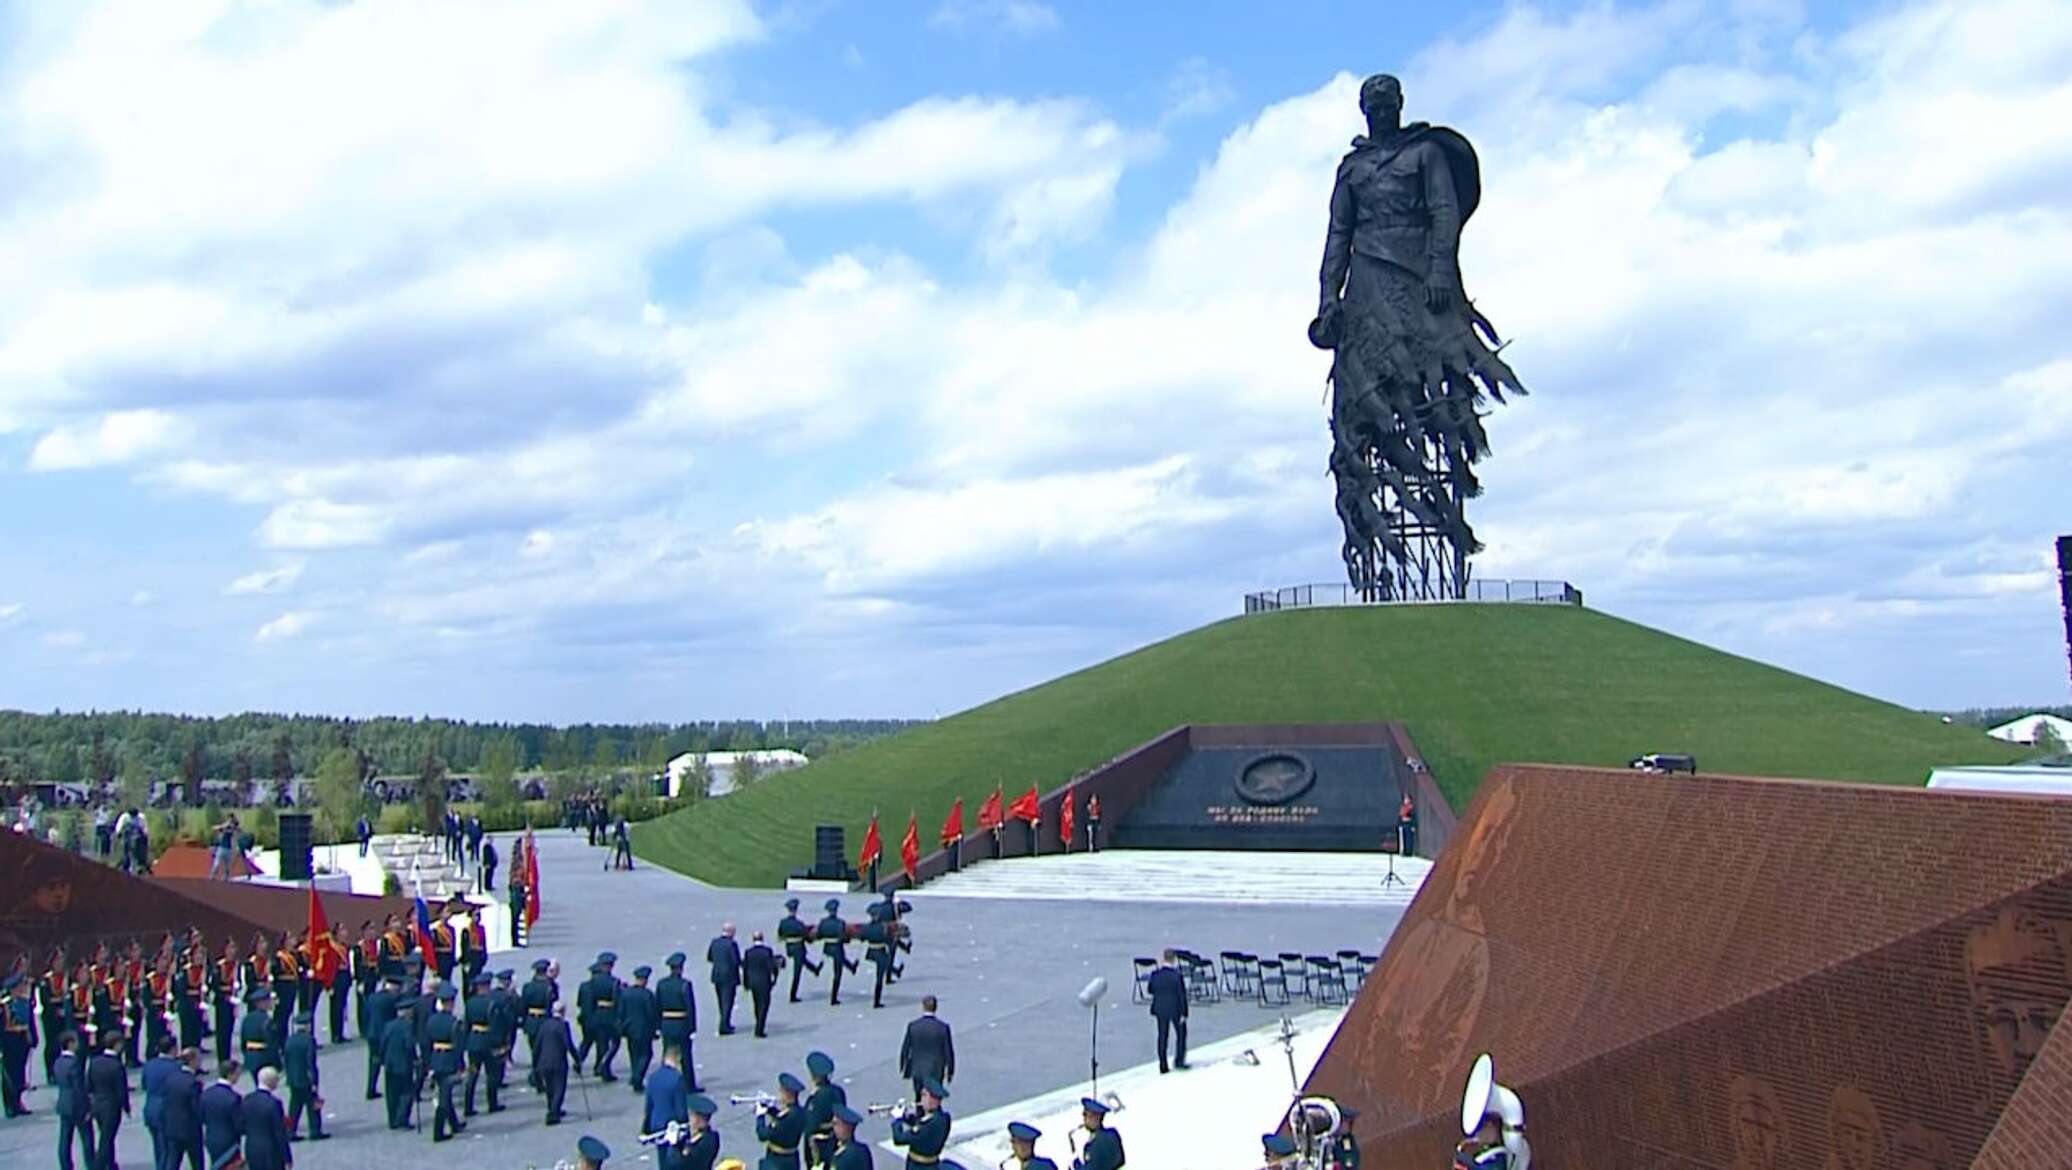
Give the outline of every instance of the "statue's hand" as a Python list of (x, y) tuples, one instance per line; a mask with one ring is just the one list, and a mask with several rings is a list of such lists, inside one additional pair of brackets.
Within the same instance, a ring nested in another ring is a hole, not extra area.
[(1435, 312), (1443, 310), (1454, 300), (1458, 293), (1450, 274), (1435, 270), (1425, 278), (1425, 299), (1428, 308)]

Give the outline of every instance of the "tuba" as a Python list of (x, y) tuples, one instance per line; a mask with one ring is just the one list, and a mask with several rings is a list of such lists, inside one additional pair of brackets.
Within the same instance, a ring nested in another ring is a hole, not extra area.
[(1478, 1057), (1472, 1068), (1462, 1101), (1461, 1124), (1463, 1134), (1472, 1138), (1487, 1116), (1498, 1118), (1501, 1130), (1501, 1143), (1509, 1156), (1511, 1170), (1530, 1170), (1531, 1153), (1525, 1132), (1526, 1118), (1522, 1101), (1512, 1090), (1496, 1081), (1492, 1055), (1485, 1053)]

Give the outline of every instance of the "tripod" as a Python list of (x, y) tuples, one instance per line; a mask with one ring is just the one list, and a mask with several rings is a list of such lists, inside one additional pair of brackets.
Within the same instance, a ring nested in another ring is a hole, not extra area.
[(1396, 851), (1392, 851), (1387, 854), (1387, 870), (1382, 882), (1384, 890), (1393, 885), (1399, 885), (1407, 887), (1407, 883), (1396, 873), (1394, 864), (1397, 856), (1403, 849), (1404, 841), (1403, 829), (1400, 824), (1397, 829), (1398, 838)]

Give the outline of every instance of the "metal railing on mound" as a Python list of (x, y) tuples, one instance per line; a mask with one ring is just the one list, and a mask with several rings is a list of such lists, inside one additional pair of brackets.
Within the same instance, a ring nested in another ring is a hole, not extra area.
[[(1244, 594), (1244, 613), (1249, 614), (1300, 608), (1434, 603), (1435, 599), (1377, 596), (1365, 593), (1346, 583), (1320, 583), (1297, 585)], [(1448, 600), (1476, 603), (1566, 604), (1579, 606), (1583, 604), (1583, 593), (1569, 582), (1557, 580), (1503, 579), (1472, 579), (1467, 584), (1462, 597)]]

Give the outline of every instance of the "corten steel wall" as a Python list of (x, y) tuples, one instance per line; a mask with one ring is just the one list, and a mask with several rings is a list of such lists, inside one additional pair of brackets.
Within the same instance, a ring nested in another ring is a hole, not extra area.
[[(76, 957), (104, 941), (115, 949), (136, 941), (154, 950), (165, 934), (199, 926), (214, 946), (226, 938), (246, 943), (255, 929), (274, 931), (306, 925), (307, 895), (303, 889), (247, 886), (241, 883), (141, 880), (69, 852), (10, 833), (0, 832), (0, 970), (11, 966), (16, 955), (27, 949), (37, 963), (57, 944)], [(331, 923), (357, 925), (374, 908), (388, 909), (411, 905), (406, 900), (361, 898), (346, 894), (320, 894)]]
[(1416, 856), (1437, 858), (1457, 826), (1457, 817), (1403, 724), (1393, 723), (1387, 725), (1392, 740), (1410, 775), (1411, 790), (1416, 805), (1417, 841)]
[(1467, 1068), (1477, 1051), (1494, 1053), (1500, 1078), (1526, 1100), (1536, 1159), (1552, 1166), (1841, 1170), (1969, 1166), (2025, 1074), (2044, 1079), (2022, 1090), (2045, 1094), (2059, 1073), (2030, 1066), (2072, 992), (2072, 801), (1726, 777), (1657, 777), (1590, 769), (1499, 767), (1489, 775), (1311, 1078), (1310, 1087), (1363, 1108), (1357, 1127), (1371, 1165), (1421, 1170), (1447, 1164)]

